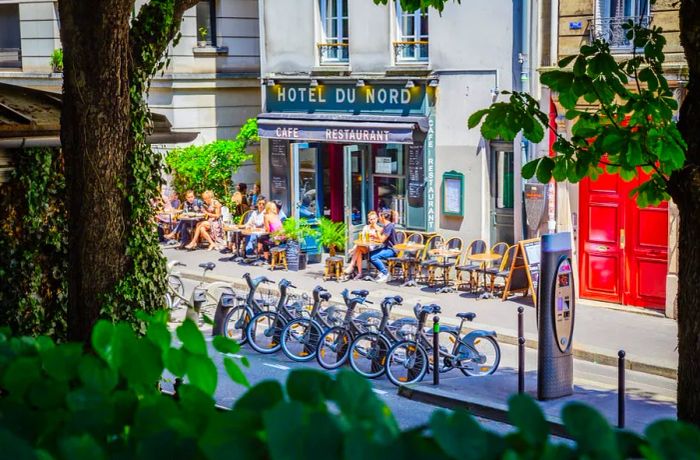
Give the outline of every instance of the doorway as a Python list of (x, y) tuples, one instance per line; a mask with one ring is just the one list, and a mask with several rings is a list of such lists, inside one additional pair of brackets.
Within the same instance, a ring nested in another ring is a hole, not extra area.
[(514, 153), (512, 149), (508, 150), (501, 148), (496, 149), (492, 149), (489, 158), (490, 196), (490, 233), (491, 243), (504, 242), (510, 245), (514, 243)]
[(356, 240), (363, 227), (366, 223), (366, 215), (369, 210), (367, 205), (369, 201), (368, 196), (369, 189), (368, 184), (367, 163), (369, 155), (368, 145), (364, 144), (357, 144), (343, 146), (344, 154), (344, 170), (345, 204), (344, 208), (345, 214), (345, 222), (347, 229), (347, 240), (349, 243)]
[(638, 177), (630, 182), (625, 182), (617, 175), (604, 173), (595, 181), (584, 179), (580, 184), (580, 226), (579, 253), (581, 297), (615, 303), (661, 309), (665, 307), (665, 296), (668, 254), (668, 203), (664, 202), (657, 206), (640, 209), (628, 194), (648, 177)]

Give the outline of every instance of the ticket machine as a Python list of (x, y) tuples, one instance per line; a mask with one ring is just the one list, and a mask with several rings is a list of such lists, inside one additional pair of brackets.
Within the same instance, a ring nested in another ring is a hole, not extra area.
[(573, 394), (573, 364), (572, 343), (575, 309), (574, 277), (572, 264), (571, 233), (565, 233), (542, 235), (540, 275), (538, 302), (538, 320), (539, 324), (538, 339), (538, 399), (542, 400), (556, 398)]

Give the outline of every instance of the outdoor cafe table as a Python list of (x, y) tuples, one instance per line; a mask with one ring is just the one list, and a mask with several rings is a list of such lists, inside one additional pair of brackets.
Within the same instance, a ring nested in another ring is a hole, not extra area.
[[(369, 252), (370, 252), (376, 249), (381, 246), (381, 243), (375, 240), (376, 241), (369, 241), (358, 239), (353, 242), (353, 244), (357, 247), (363, 247), (367, 249), (368, 267), (369, 270)], [(360, 264), (362, 264), (362, 261), (360, 261)]]
[[(503, 257), (501, 254), (493, 253), (478, 253), (476, 254), (472, 254), (467, 256), (469, 260), (476, 262), (480, 262), (482, 270), (484, 280), (483, 289), (484, 287), (484, 292), (480, 298), (492, 298), (492, 293), (487, 290), (486, 282), (486, 278), (487, 272), (486, 273), (487, 264), (501, 259)], [(478, 276), (477, 278), (477, 286), (478, 284)]]
[[(271, 234), (269, 232), (255, 228), (243, 228), (240, 233), (244, 236), (257, 236), (258, 238)], [(250, 263), (253, 265), (259, 265), (263, 262), (259, 259), (262, 255), (256, 247), (256, 252), (258, 256), (258, 259)]]
[[(417, 252), (422, 250), (425, 248), (425, 244), (422, 244), (410, 242), (394, 244), (394, 248), (396, 251), (413, 252)], [(406, 281), (401, 286), (415, 286), (416, 284), (415, 280), (413, 277), (414, 272), (413, 268), (413, 264), (409, 264), (408, 269), (408, 273), (404, 276), (406, 276)]]
[(244, 225), (234, 224), (226, 224), (222, 227), (224, 232), (233, 234), (233, 244), (235, 248), (235, 253), (231, 257), (225, 260), (232, 261), (236, 259), (239, 259), (245, 256), (245, 253), (241, 256), (240, 249), (242, 239), (241, 236), (242, 231), (245, 227)]
[[(459, 256), (461, 252), (461, 249), (439, 248), (434, 249), (430, 250), (430, 254), (434, 256), (441, 257), (446, 261), (451, 258), (455, 258)], [(454, 289), (448, 285), (448, 281), (447, 276), (449, 270), (442, 266), (443, 270), (443, 275), (444, 285), (440, 288), (435, 291), (438, 293), (445, 293), (454, 292)]]
[[(191, 232), (195, 227), (197, 223), (205, 219), (204, 213), (182, 213), (178, 216), (178, 220), (184, 222), (186, 227), (186, 230), (188, 237), (186, 242), (183, 242), (183, 246), (191, 241)], [(182, 237), (180, 241), (184, 241)]]

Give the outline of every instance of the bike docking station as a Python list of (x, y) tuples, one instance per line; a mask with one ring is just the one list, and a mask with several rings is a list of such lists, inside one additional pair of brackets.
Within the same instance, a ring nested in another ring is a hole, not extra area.
[(235, 306), (237, 298), (235, 294), (224, 292), (221, 295), (216, 307), (214, 318), (214, 324), (212, 328), (212, 336), (223, 335), (223, 327), (225, 318), (229, 310)]
[(541, 236), (541, 257), (537, 311), (538, 331), (537, 399), (546, 400), (573, 395), (573, 362), (572, 343), (575, 309), (575, 297), (573, 285), (571, 233), (546, 234)]

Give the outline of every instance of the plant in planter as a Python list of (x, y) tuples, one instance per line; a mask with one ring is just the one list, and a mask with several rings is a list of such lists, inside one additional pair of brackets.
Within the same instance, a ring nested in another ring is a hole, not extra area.
[(335, 256), (337, 250), (344, 250), (346, 238), (346, 226), (344, 222), (335, 222), (325, 217), (318, 219), (318, 231), (320, 244), (327, 248), (331, 257)]
[(316, 236), (317, 232), (311, 227), (307, 219), (302, 218), (298, 219), (293, 217), (289, 217), (282, 222), (282, 228), (271, 236), (278, 241), (284, 241), (286, 244), (286, 253), (288, 268), (293, 271), (299, 270), (299, 259), (302, 251), (301, 242), (308, 236)]
[(50, 59), (50, 63), (52, 67), (52, 71), (55, 73), (59, 73), (63, 72), (63, 53), (62, 48), (58, 48), (53, 50)]
[(208, 30), (206, 27), (200, 27), (198, 30), (198, 34), (199, 38), (198, 43), (198, 47), (205, 47), (207, 46), (207, 42)]

